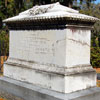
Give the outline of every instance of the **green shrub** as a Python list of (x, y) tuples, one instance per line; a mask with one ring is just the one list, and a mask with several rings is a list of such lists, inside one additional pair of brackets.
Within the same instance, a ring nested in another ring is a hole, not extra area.
[(93, 67), (99, 68), (100, 66), (100, 47), (91, 47), (91, 63)]

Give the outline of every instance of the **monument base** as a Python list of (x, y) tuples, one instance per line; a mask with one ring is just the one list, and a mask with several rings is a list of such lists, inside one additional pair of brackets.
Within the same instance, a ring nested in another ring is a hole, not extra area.
[(19, 81), (15, 80), (5, 77), (1, 77), (0, 80), (0, 90), (5, 91), (16, 96), (23, 98), (25, 100), (99, 100), (100, 96), (100, 88), (98, 88), (96, 87), (85, 90), (80, 91), (68, 94), (66, 94), (60, 93), (45, 89), (42, 88), (34, 85)]

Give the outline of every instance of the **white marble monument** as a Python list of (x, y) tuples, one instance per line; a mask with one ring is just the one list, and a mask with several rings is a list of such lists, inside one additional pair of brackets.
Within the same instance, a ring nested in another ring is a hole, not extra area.
[(8, 26), (10, 30), (10, 46), (9, 57), (7, 61), (5, 62), (4, 67), (4, 76), (9, 78), (12, 79), (26, 83), (46, 89), (51, 91), (63, 93), (71, 93), (88, 89), (95, 87), (96, 87), (96, 73), (94, 69), (92, 67), (90, 63), (90, 49), (91, 43), (90, 45), (91, 35), (91, 29), (96, 21), (100, 20), (99, 19), (79, 13), (79, 11), (74, 10), (70, 8), (63, 6), (58, 3), (53, 4), (40, 6), (36, 6), (28, 10), (21, 13), (17, 16), (4, 20), (4, 21)]

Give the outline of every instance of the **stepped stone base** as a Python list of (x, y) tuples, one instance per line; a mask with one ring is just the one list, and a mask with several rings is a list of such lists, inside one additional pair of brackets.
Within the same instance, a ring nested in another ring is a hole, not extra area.
[(85, 89), (86, 89), (97, 86), (96, 85), (96, 73), (94, 69), (93, 69), (91, 65), (80, 65), (73, 68), (69, 68), (53, 66), (40, 64), (31, 62), (32, 63), (25, 61), (21, 61), (17, 59), (13, 59), (9, 58), (4, 65), (4, 76), (9, 77), (9, 78), (25, 82), (29, 82), (28, 83), (37, 85), (50, 90), (57, 91), (63, 93), (70, 93)]
[(1, 77), (0, 80), (0, 90), (5, 91), (16, 96), (23, 98), (25, 100), (99, 100), (100, 96), (100, 88), (95, 87), (93, 88), (88, 89), (76, 92), (67, 94), (60, 93), (45, 89), (42, 88), (34, 85), (19, 81), (15, 80), (5, 77)]

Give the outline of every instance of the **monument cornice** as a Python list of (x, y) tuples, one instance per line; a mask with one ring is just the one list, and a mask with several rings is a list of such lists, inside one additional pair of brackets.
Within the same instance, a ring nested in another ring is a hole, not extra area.
[(66, 7), (62, 5), (59, 4), (61, 3), (53, 3), (55, 4), (43, 5), (39, 6), (35, 6), (32, 8), (23, 12), (16, 16), (11, 18), (9, 18), (3, 21), (5, 23), (12, 23), (10, 24), (17, 23), (29, 23), (34, 22), (32, 23), (36, 22), (43, 23), (52, 21), (56, 22), (57, 21), (62, 21), (60, 20), (66, 21), (64, 20), (70, 21), (71, 24), (71, 21), (86, 22), (93, 22), (93, 23), (99, 20), (100, 19), (90, 16), (79, 13), (79, 11)]
[(12, 22), (8, 23), (10, 22), (5, 23), (7, 24), (9, 29), (12, 30), (39, 30), (54, 29), (63, 29), (67, 27), (82, 27), (80, 28), (84, 27), (88, 28), (92, 28), (93, 24), (94, 26), (95, 21), (87, 22), (89, 21), (83, 20), (79, 20), (81, 21), (77, 20), (64, 18), (59, 18), (53, 19), (53, 18), (49, 20), (48, 19), (44, 20), (34, 20), (30, 21), (32, 20), (28, 21), (30, 20), (26, 21)]

